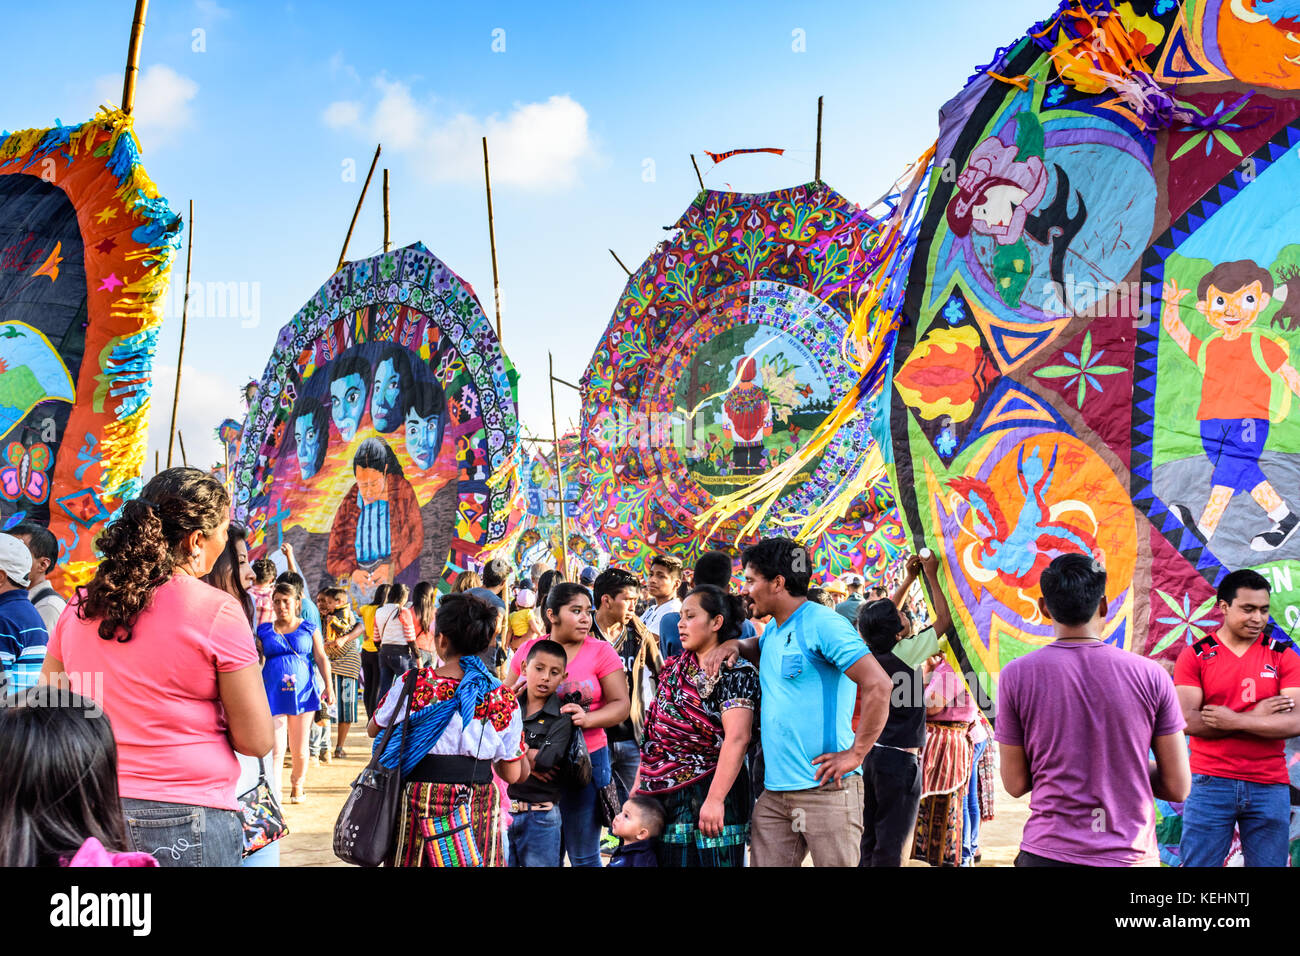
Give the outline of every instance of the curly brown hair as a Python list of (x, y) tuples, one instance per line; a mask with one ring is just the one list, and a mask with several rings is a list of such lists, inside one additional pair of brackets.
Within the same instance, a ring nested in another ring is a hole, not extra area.
[(194, 468), (171, 468), (156, 474), (137, 498), (125, 503), (116, 519), (96, 538), (96, 547), (103, 557), (76, 610), (82, 621), (98, 620), (98, 635), (105, 640), (129, 641), (136, 618), (149, 605), (154, 591), (169, 580), (180, 561), (184, 538), (198, 530), (210, 536), (227, 516), (231, 499), (225, 487), (212, 476)]

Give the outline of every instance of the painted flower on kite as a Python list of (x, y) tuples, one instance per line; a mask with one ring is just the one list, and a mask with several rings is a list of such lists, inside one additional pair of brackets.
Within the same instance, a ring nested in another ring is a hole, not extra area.
[(1172, 612), (1170, 616), (1156, 618), (1157, 623), (1169, 625), (1172, 629), (1148, 652), (1147, 656), (1154, 656), (1176, 642), (1186, 634), (1187, 643), (1201, 639), (1220, 623), (1216, 619), (1203, 617), (1214, 605), (1217, 599), (1213, 596), (1209, 597), (1193, 610), (1190, 606), (1190, 596), (1184, 593), (1181, 603), (1163, 591), (1155, 589), (1154, 593), (1160, 597)]
[(1034, 372), (1035, 377), (1056, 379), (1069, 378), (1064, 387), (1078, 386), (1076, 405), (1081, 410), (1089, 385), (1100, 394), (1104, 389), (1098, 377), (1125, 372), (1125, 368), (1121, 366), (1097, 364), (1104, 353), (1103, 349), (1092, 355), (1091, 333), (1089, 332), (1085, 337), (1078, 355), (1065, 351), (1062, 356), (1068, 364), (1047, 366)]
[(922, 418), (932, 420), (942, 415), (950, 415), (955, 422), (965, 421), (973, 413), (975, 404), (989, 384), (998, 377), (998, 373), (981, 347), (978, 333), (970, 325), (932, 331), (915, 349), (895, 376), (895, 386), (905, 403), (917, 411)]
[(943, 313), (945, 317), (950, 325), (957, 325), (966, 318), (966, 314), (964, 305), (960, 298), (952, 296), (944, 308)]
[(387, 255), (380, 259), (378, 269), (380, 277), (384, 282), (390, 281), (396, 273), (397, 269), (396, 257), (392, 255)]
[(1216, 142), (1223, 145), (1225, 149), (1239, 157), (1243, 156), (1243, 151), (1225, 130), (1238, 130), (1243, 128), (1243, 124), (1235, 122), (1227, 122), (1242, 110), (1249, 100), (1249, 93), (1238, 99), (1233, 105), (1225, 109), (1226, 101), (1221, 99), (1212, 111), (1208, 114), (1192, 103), (1179, 101), (1177, 106), (1202, 117), (1213, 117), (1213, 128), (1204, 128), (1194, 125), (1187, 125), (1172, 131), (1178, 133), (1193, 133), (1188, 139), (1171, 157), (1171, 161), (1178, 159), (1192, 150), (1201, 142), (1205, 141), (1205, 156), (1210, 157)]
[(935, 441), (936, 450), (944, 457), (951, 455), (956, 448), (957, 444), (957, 439), (953, 428), (950, 423), (936, 436)]
[(456, 352), (448, 351), (443, 354), (436, 369), (435, 374), (444, 387), (450, 384), (456, 375), (464, 370), (463, 363)]
[(1135, 11), (1131, 1), (1116, 5), (1115, 10), (1128, 34), (1133, 48), (1140, 57), (1146, 57), (1156, 50), (1165, 34), (1165, 28), (1157, 21), (1148, 16), (1140, 15)]
[(1063, 100), (1065, 95), (1065, 86), (1058, 84), (1053, 84), (1048, 90), (1042, 103), (1046, 106), (1055, 106)]

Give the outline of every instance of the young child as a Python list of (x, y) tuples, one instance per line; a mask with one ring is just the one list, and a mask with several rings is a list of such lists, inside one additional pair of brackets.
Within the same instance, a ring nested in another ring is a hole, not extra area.
[(517, 592), (513, 603), (515, 607), (508, 618), (510, 650), (512, 654), (523, 642), (541, 634), (532, 610), (536, 603), (536, 593), (529, 589), (522, 589)]
[(529, 777), (506, 788), (513, 818), (509, 828), (509, 865), (525, 867), (558, 867), (562, 865), (560, 798), (564, 783), (558, 778), (564, 769), (573, 728), (571, 717), (560, 713), (561, 703), (555, 692), (567, 674), (567, 656), (563, 647), (555, 641), (541, 639), (530, 649), (523, 674), (527, 686), (519, 695), (527, 754), (533, 769)]
[(0, 766), (5, 767), (5, 785), (0, 793), (0, 866), (151, 867), (159, 864), (148, 852), (127, 852), (128, 842), (118, 787), (116, 747), (109, 720), (94, 701), (41, 684), (20, 693), (0, 709)]
[(634, 795), (625, 802), (620, 813), (614, 820), (610, 832), (624, 841), (612, 854), (608, 867), (657, 867), (656, 842), (665, 830), (665, 812), (660, 803), (651, 797)]
[[(326, 589), (325, 596), (334, 609), (323, 617), (325, 651), (330, 660), (332, 678), (335, 685), (335, 699), (332, 710), (337, 736), (333, 757), (338, 760), (347, 756), (344, 746), (353, 723), (357, 722), (358, 683), (361, 671), (360, 640), (364, 633), (363, 627), (353, 613), (347, 588), (337, 586)], [(324, 739), (325, 747), (320, 751), (323, 759), (328, 755), (328, 734)]]
[[(309, 751), (313, 763), (330, 764), (332, 760), (330, 725), (331, 711), (336, 706), (323, 704), (317, 712), (310, 734)], [(315, 600), (322, 622), (322, 639), (326, 642), (327, 654), (331, 635), (330, 622), (337, 610), (336, 602), (331, 589), (327, 588), (317, 594)], [(316, 683), (318, 692), (323, 691), (323, 682), (319, 673), (313, 671), (313, 679)]]

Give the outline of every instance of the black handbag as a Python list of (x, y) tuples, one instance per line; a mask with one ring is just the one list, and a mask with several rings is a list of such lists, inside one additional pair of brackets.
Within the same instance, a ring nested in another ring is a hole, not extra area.
[(347, 863), (364, 867), (379, 867), (391, 854), (396, 837), (398, 819), (402, 809), (403, 784), (401, 768), (409, 735), (403, 732), (397, 767), (384, 768), (378, 762), (400, 720), (404, 705), (409, 704), (418, 673), (415, 668), (408, 672), (390, 724), (367, 766), (351, 785), (351, 791), (336, 822), (333, 837), (333, 849), (337, 857)]
[(609, 828), (621, 811), (616, 783), (612, 773), (609, 784), (597, 790), (596, 812), (603, 828)]
[[(570, 786), (576, 789), (584, 788), (592, 782), (593, 773), (590, 755), (585, 743), (585, 738), (581, 729), (575, 726), (571, 732), (569, 744), (564, 757), (564, 768), (563, 779)], [(579, 694), (575, 693), (561, 699), (564, 704), (578, 702)]]

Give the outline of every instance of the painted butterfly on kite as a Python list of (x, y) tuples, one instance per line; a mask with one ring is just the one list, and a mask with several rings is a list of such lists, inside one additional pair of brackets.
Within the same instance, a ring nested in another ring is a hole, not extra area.
[(7, 444), (4, 454), (5, 466), (0, 469), (0, 496), (9, 501), (17, 501), (24, 497), (36, 504), (44, 503), (49, 493), (49, 480), (45, 472), (52, 462), (53, 456), (46, 444), (36, 443), (29, 448), (17, 441)]

